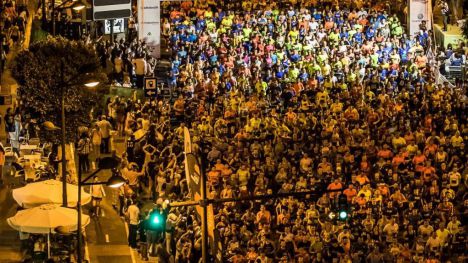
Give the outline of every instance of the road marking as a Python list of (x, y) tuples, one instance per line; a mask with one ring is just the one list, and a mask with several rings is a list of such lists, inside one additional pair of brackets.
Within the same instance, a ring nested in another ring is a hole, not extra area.
[(106, 243), (109, 243), (110, 242), (109, 237), (108, 233), (107, 235), (106, 233), (105, 236)]
[[(132, 261), (132, 263), (136, 263), (136, 260), (133, 249), (132, 249), (129, 247), (128, 247), (129, 249)], [(127, 237), (129, 236), (129, 228), (127, 222), (124, 222), (125, 226), (125, 229)]]

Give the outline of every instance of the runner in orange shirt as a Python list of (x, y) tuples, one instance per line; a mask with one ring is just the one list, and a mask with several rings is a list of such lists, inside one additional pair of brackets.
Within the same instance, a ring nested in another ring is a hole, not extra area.
[(357, 190), (355, 189), (353, 184), (350, 184), (347, 189), (344, 190), (343, 193), (344, 194), (348, 197), (347, 198), (348, 203), (352, 203), (352, 202), (354, 198), (357, 194)]
[(328, 185), (327, 190), (332, 191), (334, 192), (330, 192), (329, 195), (330, 199), (334, 199), (340, 195), (340, 192), (335, 190), (339, 190), (343, 189), (343, 186), (339, 179), (338, 178), (333, 181), (333, 182)]

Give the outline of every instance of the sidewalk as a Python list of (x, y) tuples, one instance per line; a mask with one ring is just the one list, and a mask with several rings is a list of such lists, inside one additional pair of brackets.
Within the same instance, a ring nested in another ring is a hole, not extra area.
[(16, 106), (16, 101), (18, 85), (16, 81), (13, 78), (9, 67), (16, 54), (19, 52), (20, 47), (16, 47), (11, 49), (7, 57), (7, 61), (6, 63), (5, 70), (2, 75), (0, 82), (0, 95), (12, 95), (11, 105), (0, 105), (0, 112), (2, 119), (0, 126), (0, 140), (4, 143), (6, 136), (3, 116), (5, 116), (6, 111), (10, 106), (12, 109), (15, 104)]
[[(22, 256), (20, 252), (20, 244), (18, 232), (9, 226), (6, 221), (7, 218), (16, 214), (17, 205), (12, 196), (12, 188), (5, 186), (9, 184), (9, 177), (3, 176), (5, 184), (0, 186), (0, 258), (0, 262), (21, 262)], [(9, 68), (12, 60), (20, 48), (13, 48), (7, 56), (7, 60), (5, 70), (2, 74), (0, 82), (0, 95), (11, 95), (12, 97), (11, 105), (0, 105), (0, 113), (2, 117), (0, 127), (0, 140), (5, 144), (6, 135), (3, 116), (5, 115), (7, 108), (12, 107), (16, 102), (16, 94), (18, 86), (16, 82), (11, 75), (11, 72)], [(3, 171), (6, 171), (5, 166)]]
[(11, 192), (11, 188), (2, 185), (0, 188), (0, 254), (0, 262), (21, 262), (22, 256), (20, 252), (20, 245), (19, 236), (18, 232), (9, 226), (6, 221), (7, 218), (15, 215), (17, 206), (15, 201), (13, 200)]

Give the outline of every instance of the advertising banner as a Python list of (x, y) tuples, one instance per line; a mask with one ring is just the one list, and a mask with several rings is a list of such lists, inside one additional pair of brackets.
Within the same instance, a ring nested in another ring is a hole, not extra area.
[[(202, 198), (201, 194), (202, 178), (201, 170), (199, 165), (200, 163), (198, 159), (200, 157), (193, 153), (192, 143), (190, 133), (186, 126), (184, 129), (184, 142), (185, 164), (185, 169), (186, 177), (192, 200), (197, 201), (201, 200)], [(207, 221), (208, 241), (210, 245), (211, 249), (211, 254), (215, 255), (216, 261), (214, 262), (222, 262), (219, 260), (221, 249), (218, 241), (219, 235), (215, 231), (213, 206), (209, 205), (207, 208)], [(196, 206), (196, 210), (199, 218), (202, 218), (203, 211), (201, 206)]]
[(146, 43), (152, 52), (151, 52), (154, 57), (159, 58), (160, 56), (160, 30), (161, 26), (160, 15), (160, 0), (138, 0), (138, 38)]
[[(113, 33), (116, 34), (125, 32), (125, 21), (122, 17), (121, 19), (114, 19)], [(111, 20), (104, 20), (104, 33), (107, 34), (111, 34)]]
[(411, 37), (414, 37), (419, 31), (419, 26), (422, 21), (426, 21), (426, 26), (428, 29), (432, 29), (432, 7), (431, 0), (408, 0), (408, 22), (409, 20), (408, 27), (408, 31)]

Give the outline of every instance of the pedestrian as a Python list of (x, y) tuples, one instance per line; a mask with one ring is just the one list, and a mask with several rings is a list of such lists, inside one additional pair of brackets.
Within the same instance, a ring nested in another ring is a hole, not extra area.
[(127, 160), (130, 164), (131, 163), (135, 161), (134, 154), (135, 142), (136, 144), (135, 135), (133, 134), (129, 136), (126, 143), (126, 152)]
[(136, 87), (139, 89), (143, 89), (144, 83), (144, 78), (146, 74), (147, 70), (147, 63), (144, 56), (145, 55), (139, 54), (132, 62), (136, 76)]
[(122, 51), (119, 50), (119, 52), (116, 57), (115, 57), (113, 62), (114, 66), (114, 81), (118, 83), (120, 85), (122, 84), (124, 75), (123, 68), (123, 61), (121, 55), (122, 57)]
[(124, 211), (128, 210), (127, 209), (126, 204), (126, 200), (131, 198), (133, 194), (133, 192), (129, 186), (127, 185), (129, 184), (125, 184), (118, 188), (118, 200), (119, 206), (118, 210), (119, 214), (120, 217), (124, 217)]
[(127, 40), (132, 41), (134, 39), (136, 31), (136, 23), (134, 18), (129, 16), (128, 21)]
[[(1, 61), (0, 64), (0, 70), (2, 73), (5, 69), (6, 64), (7, 60), (7, 50), (4, 49), (4, 47), (1, 51), (0, 56)], [(3, 38), (0, 38), (1, 39), (0, 42), (0, 46), (1, 44), (4, 40)]]
[(125, 167), (122, 171), (122, 175), (128, 182), (128, 184), (134, 193), (139, 193), (140, 181), (139, 177), (144, 176), (145, 174), (145, 168), (143, 167), (142, 171), (138, 172), (138, 165), (134, 163), (128, 163), (127, 167)]
[(140, 219), (138, 227), (139, 233), (139, 252), (141, 256), (144, 261), (148, 261), (148, 250), (146, 234), (145, 227), (146, 229), (146, 225), (145, 218), (147, 216), (143, 213), (141, 214), (140, 215)]
[(173, 211), (168, 214), (166, 222), (165, 238), (166, 244), (166, 250), (170, 255), (174, 254), (172, 252), (172, 245), (173, 239), (172, 237), (176, 227), (182, 219), (182, 215), (175, 211)]
[(99, 127), (97, 123), (96, 122), (91, 130), (90, 138), (91, 136), (92, 148), (93, 156), (92, 161), (95, 162), (99, 160), (101, 151), (102, 137)]
[(128, 223), (129, 229), (128, 242), (129, 246), (133, 249), (137, 249), (137, 234), (138, 230), (139, 218), (140, 210), (134, 200), (131, 200), (131, 203), (126, 212), (126, 215)]
[(8, 136), (7, 137), (7, 143), (11, 143), (10, 140), (15, 137), (15, 127), (14, 114), (10, 111), (12, 111), (12, 108), (7, 108), (6, 113), (4, 117), (5, 126), (5, 130)]
[(441, 11), (443, 18), (443, 31), (447, 31), (447, 29), (449, 22), (450, 11), (448, 3), (444, 0), (442, 0), (439, 5), (440, 5)]
[(18, 44), (18, 43), (20, 36), (20, 29), (17, 24), (15, 24), (10, 28), (9, 33), (9, 39), (11, 39), (14, 45)]
[(160, 205), (156, 205), (149, 213), (145, 221), (146, 221), (146, 233), (147, 237), (148, 247), (147, 247), (149, 255), (154, 256), (155, 256), (158, 249), (158, 247), (162, 242), (164, 238), (165, 233), (165, 221), (161, 222), (161, 224), (155, 224), (152, 222), (152, 218), (158, 213), (162, 215), (162, 210)]
[(2, 143), (0, 141), (0, 185), (4, 184), (3, 183), (3, 168), (5, 164), (5, 153), (6, 153)]
[(107, 119), (105, 115), (102, 115), (97, 123), (101, 136), (102, 141), (101, 144), (101, 154), (109, 154), (110, 152), (110, 134), (112, 129), (112, 125), (111, 124)]
[[(92, 203), (93, 211), (90, 213), (95, 216), (99, 216), (100, 212), (100, 204), (102, 200), (106, 195), (104, 188), (102, 184), (95, 184), (90, 186), (90, 192), (92, 199)], [(98, 183), (99, 178), (96, 175), (94, 178), (94, 183)]]
[(80, 140), (78, 142), (78, 146), (77, 148), (79, 160), (79, 169), (81, 169), (81, 172), (86, 173), (90, 170), (89, 155), (91, 151), (91, 143), (89, 138), (86, 133), (82, 133), (81, 136)]

